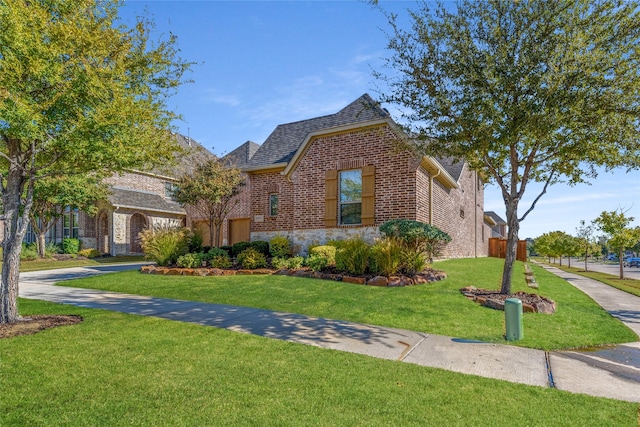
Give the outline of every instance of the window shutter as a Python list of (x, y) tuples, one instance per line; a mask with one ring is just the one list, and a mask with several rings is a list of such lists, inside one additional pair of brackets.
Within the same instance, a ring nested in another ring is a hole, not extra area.
[(362, 168), (362, 225), (375, 225), (375, 166), (371, 165)]
[(325, 227), (335, 227), (337, 224), (337, 184), (338, 170), (327, 170), (325, 176), (325, 214), (324, 219)]

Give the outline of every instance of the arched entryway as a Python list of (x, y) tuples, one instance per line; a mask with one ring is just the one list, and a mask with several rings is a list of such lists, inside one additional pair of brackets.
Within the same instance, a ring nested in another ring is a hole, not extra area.
[(133, 254), (137, 254), (142, 253), (141, 239), (138, 234), (147, 228), (147, 220), (145, 216), (139, 213), (136, 213), (131, 216), (130, 221), (130, 228), (129, 226), (130, 233), (129, 237), (130, 247), (129, 252)]
[(109, 217), (106, 211), (102, 211), (98, 214), (97, 227), (97, 248), (100, 253), (105, 254), (109, 254), (110, 252), (109, 220)]

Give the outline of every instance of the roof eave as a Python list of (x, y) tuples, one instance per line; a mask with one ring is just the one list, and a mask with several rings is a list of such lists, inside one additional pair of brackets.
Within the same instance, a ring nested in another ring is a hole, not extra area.
[(130, 209), (134, 209), (138, 210), (151, 212), (166, 213), (178, 215), (186, 215), (186, 211), (183, 209), (180, 211), (166, 210), (154, 208), (150, 208), (137, 206), (132, 206), (128, 205), (116, 204), (110, 202), (111, 205), (115, 208)]
[(459, 185), (457, 181), (452, 177), (436, 159), (430, 156), (423, 156), (421, 164), (424, 168), (442, 184), (449, 189), (458, 189)]
[(285, 169), (288, 163), (286, 162), (279, 162), (281, 163), (276, 163), (265, 165), (246, 167), (239, 169), (243, 172), (250, 173), (260, 172), (279, 171)]

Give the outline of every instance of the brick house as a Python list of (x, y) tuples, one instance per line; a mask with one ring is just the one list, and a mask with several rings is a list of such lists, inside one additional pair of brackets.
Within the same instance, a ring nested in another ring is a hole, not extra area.
[[(178, 134), (174, 134), (177, 143), (183, 150), (177, 158), (177, 165), (171, 165), (170, 170), (161, 167), (150, 171), (139, 171), (133, 170), (111, 176), (104, 181), (109, 185), (110, 194), (106, 200), (97, 201), (98, 213), (93, 217), (85, 212), (68, 208), (62, 217), (47, 234), (47, 242), (59, 242), (66, 237), (80, 238), (82, 248), (97, 248), (102, 254), (119, 255), (131, 255), (143, 253), (138, 235), (143, 230), (150, 227), (175, 226), (188, 226), (187, 213), (183, 207), (171, 199), (177, 181), (176, 177), (189, 170), (201, 159), (214, 155), (189, 138)], [(29, 228), (25, 241), (28, 243), (36, 241), (36, 237)]]
[(365, 94), (335, 114), (277, 126), (261, 147), (248, 141), (224, 158), (233, 162), (247, 174), (247, 183), (239, 202), (230, 215), (225, 226), (224, 242), (230, 244), (244, 240), (267, 240), (276, 235), (288, 236), (297, 252), (305, 253), (308, 245), (360, 234), (370, 242), (379, 236), (378, 226), (390, 219), (411, 219), (435, 225), (453, 237), (443, 256), (462, 257), (487, 256), (489, 231), (484, 214), (484, 188), (480, 177), (466, 163), (417, 155), (399, 148), (398, 142), (402, 133), (387, 111), (380, 107), (369, 95)]

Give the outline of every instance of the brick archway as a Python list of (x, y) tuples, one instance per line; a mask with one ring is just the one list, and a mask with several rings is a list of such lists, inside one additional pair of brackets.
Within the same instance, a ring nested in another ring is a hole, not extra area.
[(106, 254), (110, 253), (110, 246), (109, 223), (109, 217), (107, 211), (102, 211), (98, 214), (97, 227), (97, 250), (101, 252), (99, 253)]
[(129, 252), (137, 254), (142, 253), (142, 248), (139, 233), (147, 228), (147, 220), (144, 214), (136, 213), (131, 216), (130, 221), (129, 232), (129, 241), (130, 243)]

